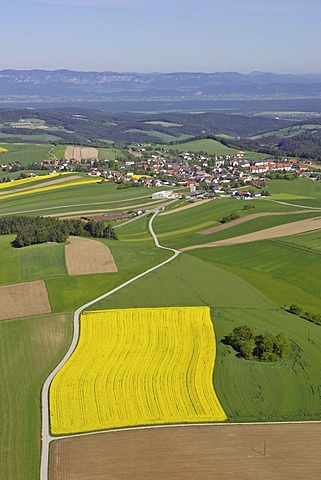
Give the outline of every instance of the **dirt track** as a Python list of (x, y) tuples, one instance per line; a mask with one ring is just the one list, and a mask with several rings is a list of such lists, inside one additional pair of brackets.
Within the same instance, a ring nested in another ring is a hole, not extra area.
[(38, 281), (17, 284), (0, 287), (0, 320), (2, 320), (40, 314), (50, 313), (51, 311), (48, 295), (45, 284), (42, 280)]
[(201, 248), (215, 247), (222, 246), (227, 246), (256, 241), (293, 235), (310, 231), (321, 229), (321, 217), (316, 217), (314, 218), (306, 219), (286, 224), (247, 234), (223, 240), (182, 248), (181, 251), (186, 251)]
[(51, 448), (51, 469), (50, 480), (101, 480), (105, 479), (130, 480), (152, 479), (157, 480), (276, 480), (321, 480), (321, 461), (320, 457), (321, 437), (321, 424), (278, 424), (270, 425), (252, 424), (253, 425), (197, 426), (161, 428), (114, 432), (76, 437), (55, 441)]
[(65, 247), (65, 258), (67, 270), (69, 275), (78, 275), (100, 273), (104, 273), (117, 272), (118, 270), (113, 257), (108, 247), (99, 241), (80, 237), (69, 237), (69, 242)]

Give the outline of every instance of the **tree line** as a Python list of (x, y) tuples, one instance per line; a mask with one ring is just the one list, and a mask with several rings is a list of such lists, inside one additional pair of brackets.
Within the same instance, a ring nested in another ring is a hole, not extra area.
[(116, 233), (111, 224), (106, 225), (104, 221), (95, 221), (93, 220), (83, 221), (79, 219), (60, 219), (52, 217), (30, 216), (13, 216), (0, 217), (0, 235), (16, 234), (16, 239), (11, 243), (16, 247), (21, 247), (49, 242), (64, 243), (70, 235), (76, 236), (100, 238), (113, 239), (117, 239)]

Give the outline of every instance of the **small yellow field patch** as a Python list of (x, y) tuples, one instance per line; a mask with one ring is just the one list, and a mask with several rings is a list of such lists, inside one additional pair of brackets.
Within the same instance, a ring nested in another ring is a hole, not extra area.
[(2, 147), (0, 147), (0, 153), (4, 153), (9, 151), (8, 150)]
[(75, 352), (53, 380), (50, 390), (50, 408), (51, 432), (55, 435), (133, 426), (184, 423), (214, 422), (226, 420), (226, 416), (215, 393), (212, 380), (216, 348), (215, 338), (209, 307), (171, 307), (173, 308), (127, 309), (87, 312), (81, 316), (80, 338)]

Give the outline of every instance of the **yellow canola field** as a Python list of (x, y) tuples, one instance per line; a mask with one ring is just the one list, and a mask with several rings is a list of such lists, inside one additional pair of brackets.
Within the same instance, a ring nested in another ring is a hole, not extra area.
[(0, 147), (0, 153), (4, 153), (9, 151), (8, 150), (2, 147)]
[(60, 435), (142, 425), (213, 422), (226, 420), (226, 415), (215, 393), (212, 380), (216, 348), (214, 332), (208, 307), (172, 307), (174, 308), (127, 309), (87, 312), (81, 316), (80, 339), (75, 351), (53, 380), (50, 390), (50, 418), (52, 435)]
[(39, 193), (47, 192), (53, 190), (61, 189), (86, 184), (90, 184), (97, 183), (97, 180), (90, 179), (86, 180), (71, 180), (70, 182), (66, 178), (66, 183), (51, 185), (46, 186), (37, 188), (30, 189), (22, 191), (17, 190), (17, 192), (1, 195), (1, 199), (6, 199), (21, 196), (34, 194)]
[(45, 182), (43, 181), (48, 181), (54, 178), (60, 177), (62, 175), (72, 175), (72, 173), (68, 172), (63, 172), (61, 173), (52, 174), (48, 175), (44, 175), (33, 177), (16, 180), (15, 180), (11, 182), (7, 182), (0, 184), (0, 189), (10, 188), (19, 186), (40, 181)]

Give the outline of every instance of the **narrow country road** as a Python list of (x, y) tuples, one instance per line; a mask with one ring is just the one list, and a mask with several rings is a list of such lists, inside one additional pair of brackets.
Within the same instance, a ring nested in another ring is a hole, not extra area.
[(161, 207), (155, 211), (149, 222), (149, 230), (155, 243), (156, 247), (173, 252), (173, 255), (168, 259), (155, 266), (132, 278), (121, 285), (78, 308), (74, 314), (74, 330), (72, 342), (65, 356), (47, 378), (43, 386), (41, 397), (42, 419), (42, 448), (41, 455), (40, 480), (49, 480), (49, 446), (51, 441), (56, 438), (50, 435), (49, 414), (49, 390), (51, 382), (55, 376), (70, 358), (76, 347), (79, 339), (79, 333), (80, 315), (85, 309), (105, 298), (113, 294), (151, 272), (174, 260), (181, 252), (171, 248), (161, 246), (153, 229), (153, 222)]

